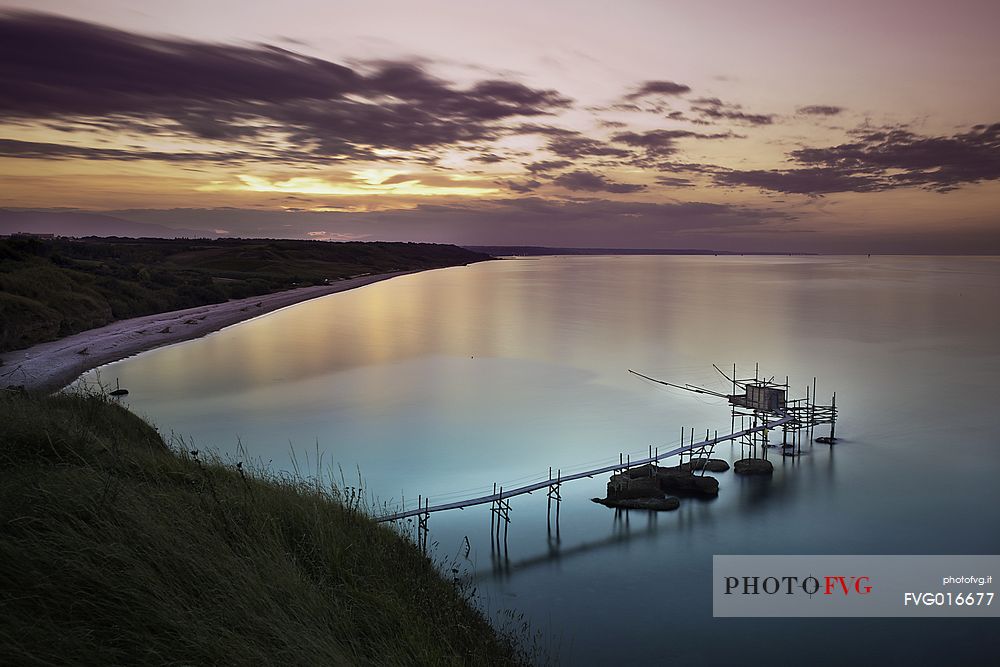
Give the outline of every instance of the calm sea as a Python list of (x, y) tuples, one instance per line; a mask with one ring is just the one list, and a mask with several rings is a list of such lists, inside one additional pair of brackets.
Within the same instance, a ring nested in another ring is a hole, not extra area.
[[(799, 460), (776, 457), (773, 479), (744, 479), (722, 472), (717, 500), (684, 500), (679, 511), (618, 513), (588, 501), (604, 494), (605, 477), (565, 485), (558, 532), (547, 530), (545, 492), (514, 499), (506, 552), (491, 549), (488, 505), (430, 516), (433, 555), (449, 570), (453, 560), (491, 612), (521, 612), (560, 660), (568, 664), (721, 664), (767, 661), (829, 664), (910, 661), (916, 664), (996, 664), (995, 622), (942, 619), (712, 619), (711, 602), (712, 554), (1000, 554), (1000, 426), (997, 403), (1000, 368), (1000, 258), (894, 257), (625, 257), (517, 258), (412, 275), (297, 305), (196, 340), (142, 354), (99, 369), (104, 381), (128, 387), (130, 408), (194, 445), (237, 455), (238, 447), (278, 470), (321, 471), (356, 487), (360, 471), (367, 492), (383, 503), (415, 505), (419, 493), (436, 502), (546, 477), (550, 465), (565, 472), (678, 443), (681, 427), (727, 432), (731, 422), (726, 401), (662, 387), (628, 374), (627, 369), (724, 392), (730, 387), (711, 365), (785, 379), (802, 395), (816, 376), (821, 401), (837, 391), (839, 445), (807, 447)], [(733, 460), (740, 451), (726, 444), (716, 455)]]

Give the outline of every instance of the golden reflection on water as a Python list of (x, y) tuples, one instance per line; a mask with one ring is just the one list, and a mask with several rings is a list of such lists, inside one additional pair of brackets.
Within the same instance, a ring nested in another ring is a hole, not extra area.
[[(413, 431), (471, 464), (467, 434), (448, 430), (475, 417), (486, 431), (520, 430), (518, 438), (534, 437), (525, 425), (574, 435), (573, 446), (554, 435), (542, 446), (590, 455), (610, 451), (623, 438), (641, 447), (664, 438), (657, 424), (709, 414), (710, 406), (667, 401), (625, 372), (628, 367), (682, 381), (713, 382), (716, 389), (725, 389), (711, 362), (788, 374), (803, 385), (816, 373), (834, 387), (853, 382), (844, 367), (880, 364), (904, 342), (909, 349), (936, 345), (941, 338), (960, 340), (973, 351), (987, 348), (982, 330), (997, 330), (993, 291), (999, 263), (991, 259), (820, 257), (630, 257), (510, 259), (405, 276), (287, 308), (193, 341), (146, 353), (103, 369), (106, 380), (120, 376), (139, 410), (185, 432), (206, 428), (209, 437), (271, 438), (282, 449), (289, 440), (330, 443), (352, 465), (369, 447), (390, 448), (389, 434)], [(665, 406), (652, 417), (645, 412), (659, 400)]]
[[(709, 503), (683, 501), (680, 511), (651, 517), (648, 537), (628, 533), (629, 514), (614, 515), (588, 499), (602, 493), (606, 479), (581, 480), (564, 488), (562, 548), (545, 539), (545, 494), (517, 498), (514, 508), (511, 573), (491, 578), (487, 507), (433, 515), (431, 531), (446, 558), (468, 537), (475, 569), (512, 605), (578, 642), (566, 659), (579, 662), (627, 643), (638, 654), (662, 657), (663, 600), (692, 611), (670, 619), (699, 646), (712, 646), (708, 584), (713, 553), (935, 553), (946, 545), (960, 553), (996, 553), (998, 513), (995, 382), (1000, 370), (999, 258), (908, 257), (556, 257), (500, 261), (406, 276), (298, 305), (193, 341), (143, 354), (102, 369), (106, 382), (120, 376), (131, 406), (162, 426), (195, 438), (195, 444), (233, 452), (238, 436), (252, 455), (287, 471), (292, 447), (301, 464), (318, 443), (327, 463), (342, 464), (349, 485), (361, 468), (369, 490), (386, 501), (467, 490), (547, 472), (547, 467), (599, 461), (677, 441), (679, 427), (729, 428), (726, 403), (638, 380), (624, 369), (726, 391), (727, 385), (710, 364), (790, 375), (796, 396), (818, 375), (821, 398), (838, 391), (840, 445), (810, 448), (801, 459), (777, 459), (774, 478), (763, 480), (720, 475), (720, 497)], [(737, 627), (738, 641), (712, 648), (712, 657), (736, 662), (753, 637), (767, 637), (767, 625)], [(593, 614), (624, 593), (634, 614)], [(881, 625), (892, 646), (909, 646), (906, 627)], [(941, 475), (942, 446), (957, 454), (958, 474)], [(820, 639), (802, 626), (788, 636), (812, 648)], [(732, 459), (735, 450), (722, 447), (715, 454)], [(607, 636), (623, 638), (608, 649)]]

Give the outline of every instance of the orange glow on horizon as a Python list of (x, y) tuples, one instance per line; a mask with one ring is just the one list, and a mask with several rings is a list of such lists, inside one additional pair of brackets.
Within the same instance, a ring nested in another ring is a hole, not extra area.
[(416, 178), (403, 181), (387, 182), (395, 176), (406, 172), (391, 170), (367, 170), (355, 173), (354, 182), (332, 182), (318, 177), (298, 176), (282, 180), (276, 180), (244, 174), (236, 176), (240, 183), (216, 182), (196, 188), (202, 192), (240, 191), (329, 196), (444, 196), (481, 197), (500, 194), (500, 189), (468, 186), (442, 186), (426, 185)]

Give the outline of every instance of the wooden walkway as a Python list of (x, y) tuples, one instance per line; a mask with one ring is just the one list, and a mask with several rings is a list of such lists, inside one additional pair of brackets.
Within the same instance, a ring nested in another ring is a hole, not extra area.
[(552, 487), (564, 483), (584, 478), (591, 478), (598, 475), (653, 463), (682, 453), (714, 446), (719, 443), (734, 440), (753, 433), (782, 426), (795, 418), (791, 415), (780, 411), (777, 419), (756, 427), (708, 439), (673, 449), (666, 452), (624, 464), (620, 462), (564, 476), (560, 476), (510, 489), (503, 489), (499, 492), (473, 498), (435, 505), (427, 505), (374, 518), (378, 522), (394, 521), (415, 516), (425, 516), (431, 513), (503, 501), (513, 497)]

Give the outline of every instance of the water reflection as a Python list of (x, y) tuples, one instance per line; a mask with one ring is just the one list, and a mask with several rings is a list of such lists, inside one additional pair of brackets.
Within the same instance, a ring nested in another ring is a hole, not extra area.
[(599, 524), (589, 523), (582, 535), (571, 531), (566, 538), (568, 545), (564, 546), (560, 522), (547, 524), (545, 550), (516, 549), (518, 553), (530, 552), (512, 560), (510, 545), (505, 541), (490, 547), (490, 569), (472, 573), (471, 578), (477, 581), (506, 581), (523, 570), (539, 566), (548, 566), (598, 551), (617, 548), (629, 541), (667, 539), (695, 531), (710, 531), (715, 527), (732, 525), (751, 520), (769, 507), (778, 512), (792, 508), (791, 504), (803, 493), (818, 498), (829, 497), (836, 484), (834, 446), (806, 443), (801, 456), (793, 457), (774, 456), (777, 473), (772, 476), (742, 476), (729, 472), (712, 475), (720, 480), (720, 498), (684, 498), (678, 510), (663, 513), (643, 510), (605, 509), (609, 519), (602, 539), (589, 539), (594, 533), (600, 534)]
[[(664, 605), (685, 613), (669, 615), (671, 631), (687, 640), (670, 648), (676, 661), (704, 661), (706, 645), (717, 663), (743, 659), (749, 646), (764, 651), (769, 625), (749, 619), (725, 621), (728, 643), (718, 643), (709, 600), (711, 555), (725, 553), (1000, 553), (1000, 492), (993, 398), (1000, 365), (999, 259), (993, 258), (570, 257), (503, 261), (410, 275), (289, 308), (194, 341), (140, 355), (102, 369), (105, 379), (121, 378), (134, 410), (204, 446), (234, 451), (238, 437), (252, 456), (289, 470), (290, 451), (324, 451), (324, 460), (350, 471), (361, 468), (368, 489), (382, 500), (487, 490), (495, 483), (546, 475), (549, 466), (563, 468), (671, 445), (682, 426), (729, 432), (730, 418), (724, 402), (651, 385), (628, 375), (626, 368), (722, 391), (729, 389), (710, 363), (791, 375), (793, 388), (819, 377), (820, 397), (838, 391), (841, 444), (814, 445), (795, 460), (768, 453), (776, 468), (770, 480), (721, 474), (719, 499), (708, 503), (686, 500), (675, 513), (615, 513), (588, 500), (604, 492), (603, 478), (564, 485), (558, 530), (548, 531), (544, 494), (514, 499), (508, 544), (490, 552), (489, 511), (449, 512), (431, 516), (431, 536), (453, 559), (468, 539), (471, 575), (488, 593), (565, 638), (563, 660), (613, 663), (627, 644), (632, 658), (661, 660)], [(927, 637), (890, 623), (869, 623), (896, 652), (882, 659), (920, 661), (950, 657)], [(825, 636), (815, 626), (789, 619), (781, 646), (788, 656), (810, 659)], [(627, 596), (630, 615), (595, 614), (595, 608)], [(957, 462), (958, 472), (943, 474), (941, 460)], [(716, 454), (737, 459), (739, 445)]]

